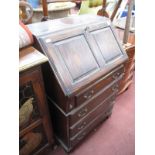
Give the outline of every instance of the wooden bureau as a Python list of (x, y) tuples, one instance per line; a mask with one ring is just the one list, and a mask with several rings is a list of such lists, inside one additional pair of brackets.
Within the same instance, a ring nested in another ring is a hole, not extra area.
[(20, 50), (19, 57), (19, 69), (20, 73), (19, 82), (20, 86), (19, 91), (19, 131), (20, 129), (19, 138), (19, 154), (22, 155), (40, 155), (45, 154), (45, 150), (50, 150), (47, 148), (52, 148), (52, 145), (54, 141), (53, 138), (53, 133), (51, 124), (51, 120), (49, 116), (48, 108), (45, 94), (43, 81), (42, 77), (41, 64), (46, 62), (48, 61), (47, 57), (46, 57), (38, 51), (32, 47), (27, 47), (27, 48)]
[(80, 15), (82, 16), (64, 18), (46, 22), (27, 25), (33, 34), (35, 39), (35, 47), (42, 51), (49, 59), (49, 63), (44, 64), (43, 69), (43, 73), (46, 91), (53, 120), (54, 131), (57, 139), (66, 151), (69, 152), (79, 144), (87, 134), (91, 131), (101, 122), (111, 115), (114, 102), (118, 92), (121, 80), (124, 74), (124, 64), (128, 58), (126, 53), (122, 48), (116, 36), (110, 21), (106, 18), (92, 15)]

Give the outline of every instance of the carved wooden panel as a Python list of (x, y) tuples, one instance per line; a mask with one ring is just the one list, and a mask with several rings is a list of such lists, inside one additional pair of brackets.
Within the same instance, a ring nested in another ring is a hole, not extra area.
[(36, 121), (36, 120), (40, 118), (40, 114), (37, 104), (36, 96), (34, 91), (33, 86), (31, 81), (28, 82), (24, 85), (20, 86), (19, 91), (19, 109), (20, 107), (19, 112), (19, 122), (20, 130)]
[(83, 81), (86, 80), (92, 75), (100, 70), (100, 67), (97, 61), (96, 56), (93, 51), (84, 33), (81, 32), (81, 29), (80, 32), (76, 32), (79, 34), (73, 36), (67, 37), (65, 34), (65, 39), (60, 38), (54, 39), (52, 35), (48, 35), (44, 37), (43, 36), (40, 40), (45, 50), (46, 55), (49, 57), (50, 63), (52, 67), (55, 71), (57, 75), (59, 78), (63, 90), (65, 90), (66, 94), (70, 94), (81, 86)]
[(80, 35), (78, 36), (64, 40), (57, 42), (54, 44), (61, 55), (62, 58), (68, 70), (68, 71), (72, 78), (74, 82), (83, 77), (84, 76), (85, 76), (92, 72), (98, 68), (98, 65), (88, 44), (86, 40), (85, 39), (84, 35)]
[(119, 57), (123, 54), (114, 35), (110, 27), (105, 28), (101, 29), (91, 32), (100, 52), (101, 52), (102, 56), (106, 63), (108, 63), (113, 60)]
[(30, 155), (35, 153), (36, 155), (40, 153), (53, 144), (53, 135), (48, 110), (44, 89), (44, 84), (42, 78), (41, 66), (37, 66), (23, 72), (20, 72), (19, 83), (19, 131), (20, 155)]

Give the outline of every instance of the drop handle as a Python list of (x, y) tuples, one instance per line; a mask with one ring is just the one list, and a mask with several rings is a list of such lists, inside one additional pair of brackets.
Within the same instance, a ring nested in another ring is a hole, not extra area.
[(94, 90), (91, 90), (90, 92), (84, 95), (85, 100), (86, 99), (90, 99), (94, 94)]
[(82, 122), (84, 123), (79, 127), (78, 126), (78, 130), (80, 130), (84, 128), (86, 124), (86, 122)]
[(88, 110), (89, 109), (85, 108), (83, 109), (79, 112), (78, 117), (80, 117), (80, 118), (84, 116), (84, 114), (85, 116)]
[(112, 91), (118, 92), (119, 85), (117, 84), (112, 87)]
[(79, 140), (80, 140), (84, 138), (86, 134), (85, 131), (81, 136), (76, 139)]
[(119, 71), (118, 73), (115, 73), (112, 77), (113, 79), (117, 79), (120, 75)]

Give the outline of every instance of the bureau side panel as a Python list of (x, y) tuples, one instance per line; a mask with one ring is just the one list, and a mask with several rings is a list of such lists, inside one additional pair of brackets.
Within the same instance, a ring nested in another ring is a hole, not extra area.
[(69, 121), (68, 117), (67, 117), (54, 105), (50, 99), (48, 99), (50, 110), (52, 115), (53, 123), (53, 127), (56, 138), (61, 144), (62, 145), (65, 147), (68, 147), (69, 145)]

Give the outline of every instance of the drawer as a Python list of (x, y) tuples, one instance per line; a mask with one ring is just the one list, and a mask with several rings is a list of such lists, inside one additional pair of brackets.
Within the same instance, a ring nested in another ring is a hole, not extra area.
[(75, 94), (75, 98), (76, 106), (78, 106), (85, 102), (86, 101), (91, 100), (89, 99), (93, 98), (93, 96), (103, 89), (103, 87), (107, 86), (108, 85), (113, 81), (119, 77), (123, 72), (124, 74), (124, 68), (122, 64), (121, 66), (120, 66), (105, 76), (99, 80), (89, 87), (83, 91), (76, 95)]
[(102, 114), (106, 112), (109, 107), (113, 107), (112, 106), (114, 103), (115, 97), (116, 99), (116, 94), (115, 94), (111, 96), (107, 99), (100, 103), (97, 107), (93, 109), (91, 113), (85, 118), (80, 121), (80, 122), (76, 124), (71, 127), (70, 128), (70, 137), (72, 137), (76, 134), (81, 131), (95, 118), (100, 114), (102, 113)]
[(99, 103), (103, 102), (103, 100), (104, 100), (109, 96), (113, 94), (118, 92), (119, 88), (119, 81), (117, 81), (117, 82), (113, 84), (113, 85), (108, 88), (102, 90), (91, 98), (93, 99), (87, 102), (89, 103), (87, 103), (83, 106), (74, 112), (73, 110), (72, 113), (74, 114), (71, 114), (69, 120), (70, 118), (70, 126), (71, 126), (76, 123), (80, 120), (87, 116), (89, 113), (90, 112), (97, 106), (98, 106)]
[(106, 110), (106, 111), (99, 115), (88, 124), (87, 125), (85, 129), (77, 134), (77, 135), (71, 138), (70, 139), (70, 143), (71, 147), (73, 147), (84, 139), (88, 133), (92, 131), (95, 127), (97, 127), (98, 124), (105, 120), (106, 120), (107, 117), (111, 114), (113, 105)]

